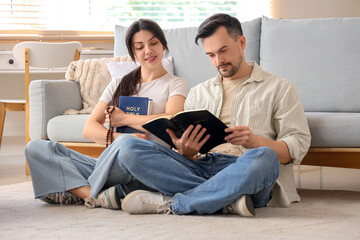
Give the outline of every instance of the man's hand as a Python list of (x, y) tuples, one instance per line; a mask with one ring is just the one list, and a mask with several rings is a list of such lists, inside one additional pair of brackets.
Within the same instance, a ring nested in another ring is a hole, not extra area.
[(233, 126), (235, 127), (230, 127), (225, 129), (225, 132), (230, 132), (232, 133), (225, 137), (225, 140), (229, 143), (233, 144), (234, 145), (240, 145), (248, 149), (259, 147), (259, 143), (260, 141), (259, 136), (256, 135), (252, 133), (252, 132), (248, 126)]
[(274, 150), (277, 154), (279, 158), (280, 163), (284, 164), (288, 163), (292, 161), (289, 150), (286, 143), (282, 140), (273, 140), (260, 136), (256, 135), (252, 133), (248, 126), (236, 126), (225, 129), (225, 132), (233, 132), (224, 138), (226, 141), (235, 145), (240, 145), (248, 149), (256, 148), (264, 146), (268, 147)]
[(188, 159), (192, 161), (196, 160), (196, 156), (200, 149), (206, 142), (210, 137), (210, 135), (209, 134), (205, 136), (203, 140), (200, 141), (200, 140), (206, 131), (205, 127), (201, 129), (202, 125), (197, 125), (194, 129), (194, 125), (190, 125), (183, 134), (181, 138), (177, 138), (174, 132), (170, 129), (166, 130), (170, 136), (179, 153)]

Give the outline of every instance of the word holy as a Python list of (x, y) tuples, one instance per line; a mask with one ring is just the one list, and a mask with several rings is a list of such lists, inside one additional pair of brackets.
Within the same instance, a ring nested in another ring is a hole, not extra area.
[(136, 112), (140, 111), (140, 107), (132, 107), (128, 106), (128, 108), (127, 106), (125, 111)]

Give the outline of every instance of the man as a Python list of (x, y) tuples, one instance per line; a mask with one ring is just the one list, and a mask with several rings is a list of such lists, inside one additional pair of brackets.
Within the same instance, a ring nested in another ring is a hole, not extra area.
[(198, 152), (209, 136), (200, 141), (206, 130), (199, 125), (189, 127), (179, 140), (171, 130), (167, 130), (176, 148), (177, 152), (146, 140), (130, 139), (124, 143), (120, 152), (120, 164), (124, 170), (146, 185), (158, 190), (160, 194), (139, 190), (131, 193), (125, 197), (122, 203), (123, 210), (133, 214), (154, 213), (195, 214), (210, 214), (220, 211), (250, 217), (255, 215), (254, 208), (270, 205), (275, 206), (285, 206), (294, 201), (300, 200), (295, 187), (292, 163), (300, 163), (310, 146), (310, 134), (303, 108), (299, 96), (290, 82), (265, 72), (254, 62), (246, 62), (244, 54), (246, 40), (243, 35), (240, 22), (235, 18), (225, 14), (216, 14), (205, 20), (199, 27), (195, 42), (201, 39), (204, 49), (219, 73), (216, 77), (202, 83), (191, 89), (185, 104), (185, 110), (200, 109), (207, 109), (229, 126), (225, 131), (231, 133), (224, 139), (228, 142), (218, 146), (204, 156), (199, 156)]

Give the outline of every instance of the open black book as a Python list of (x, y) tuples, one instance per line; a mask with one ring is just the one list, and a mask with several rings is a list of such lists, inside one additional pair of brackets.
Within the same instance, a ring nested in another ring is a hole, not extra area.
[(172, 117), (166, 116), (154, 119), (141, 126), (171, 146), (175, 147), (169, 135), (166, 131), (167, 128), (172, 129), (177, 137), (180, 138), (186, 129), (191, 125), (195, 126), (199, 124), (207, 129), (206, 133), (202, 136), (204, 137), (208, 134), (210, 134), (210, 137), (200, 150), (199, 152), (203, 154), (206, 153), (216, 146), (227, 142), (223, 139), (230, 133), (225, 133), (224, 129), (228, 127), (224, 123), (207, 110), (193, 110), (189, 111), (184, 111), (179, 113)]

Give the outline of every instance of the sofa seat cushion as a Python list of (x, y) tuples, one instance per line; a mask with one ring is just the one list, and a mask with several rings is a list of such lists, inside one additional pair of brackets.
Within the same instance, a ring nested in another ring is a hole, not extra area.
[(60, 141), (81, 142), (92, 142), (87, 139), (83, 137), (83, 129), (85, 124), (87, 120), (90, 115), (88, 114), (78, 114), (76, 115), (63, 115), (57, 116), (49, 120), (47, 127), (48, 138), (53, 141)]
[(308, 121), (312, 139), (311, 140), (311, 147), (335, 147), (339, 148), (344, 147), (360, 147), (360, 113), (346, 113), (324, 112), (306, 112), (306, 116)]

